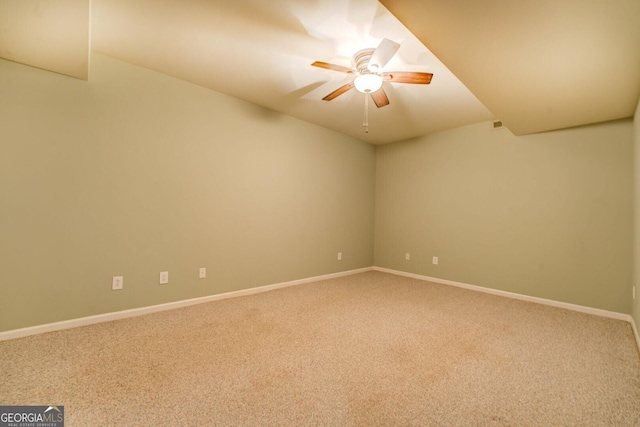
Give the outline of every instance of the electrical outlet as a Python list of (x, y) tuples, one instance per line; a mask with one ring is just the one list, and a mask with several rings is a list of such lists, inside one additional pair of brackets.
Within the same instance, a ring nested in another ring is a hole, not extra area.
[(199, 278), (206, 278), (206, 267), (205, 269), (204, 267), (199, 269)]
[(410, 253), (406, 252), (408, 253), (405, 253), (405, 260), (409, 261), (410, 259)]
[(164, 271), (166, 272), (160, 272), (159, 279), (159, 283), (162, 284), (167, 284), (169, 281), (169, 275), (168, 271)]
[(439, 261), (437, 256), (433, 256), (435, 257), (432, 257), (432, 264), (437, 265), (438, 265), (438, 263)]
[(123, 276), (114, 276), (112, 280), (112, 290), (119, 290), (123, 289)]
[(340, 261), (342, 260), (342, 252), (338, 252), (337, 255), (337, 260)]

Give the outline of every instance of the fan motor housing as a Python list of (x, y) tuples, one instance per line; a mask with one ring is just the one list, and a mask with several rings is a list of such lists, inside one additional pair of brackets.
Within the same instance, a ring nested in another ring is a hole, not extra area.
[(371, 48), (367, 48), (359, 51), (353, 56), (355, 67), (360, 73), (369, 73), (370, 71), (368, 68), (370, 60), (375, 50), (375, 49)]

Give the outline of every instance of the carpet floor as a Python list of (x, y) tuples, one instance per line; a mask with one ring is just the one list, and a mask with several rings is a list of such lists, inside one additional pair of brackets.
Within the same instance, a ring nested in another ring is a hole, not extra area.
[(381, 426), (402, 425), (441, 426), (640, 426), (640, 360), (630, 323), (379, 272), (368, 272), (241, 297), (226, 299), (143, 316), (0, 342), (0, 405), (63, 405), (68, 426)]

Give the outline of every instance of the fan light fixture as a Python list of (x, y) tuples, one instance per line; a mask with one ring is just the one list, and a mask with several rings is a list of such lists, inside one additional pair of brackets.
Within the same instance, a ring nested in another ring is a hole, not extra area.
[(382, 76), (375, 74), (366, 73), (359, 75), (355, 78), (353, 82), (356, 89), (357, 90), (362, 93), (372, 93), (377, 91), (381, 88), (383, 81)]
[(318, 61), (312, 62), (313, 66), (344, 73), (354, 76), (352, 80), (336, 89), (323, 98), (324, 101), (330, 101), (345, 93), (355, 87), (358, 92), (365, 94), (365, 114), (363, 126), (366, 134), (368, 131), (368, 104), (370, 96), (375, 105), (379, 108), (389, 105), (389, 100), (382, 86), (384, 81), (393, 83), (430, 84), (433, 73), (407, 71), (389, 72), (381, 71), (399, 49), (400, 45), (392, 40), (384, 38), (379, 44), (377, 48), (371, 48), (363, 49), (355, 53), (353, 57), (354, 68)]

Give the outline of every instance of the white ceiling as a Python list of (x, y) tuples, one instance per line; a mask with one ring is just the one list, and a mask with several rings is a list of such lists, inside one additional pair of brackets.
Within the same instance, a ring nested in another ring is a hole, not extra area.
[[(255, 103), (375, 144), (388, 143), (459, 126), (499, 118), (513, 133), (524, 134), (633, 116), (640, 92), (640, 1), (636, 0), (485, 0), (478, 2), (463, 0), (382, 0), (383, 5), (374, 0), (190, 0), (0, 0), (0, 57), (79, 78), (90, 79), (89, 52), (95, 51)], [(384, 71), (421, 71), (435, 74), (430, 85), (384, 83), (391, 105), (378, 109), (370, 102), (368, 135), (363, 131), (364, 95), (352, 90), (327, 103), (321, 98), (350, 80), (350, 75), (310, 66), (316, 60), (352, 67), (350, 55), (363, 48), (374, 47), (385, 37), (401, 43), (401, 48)]]

